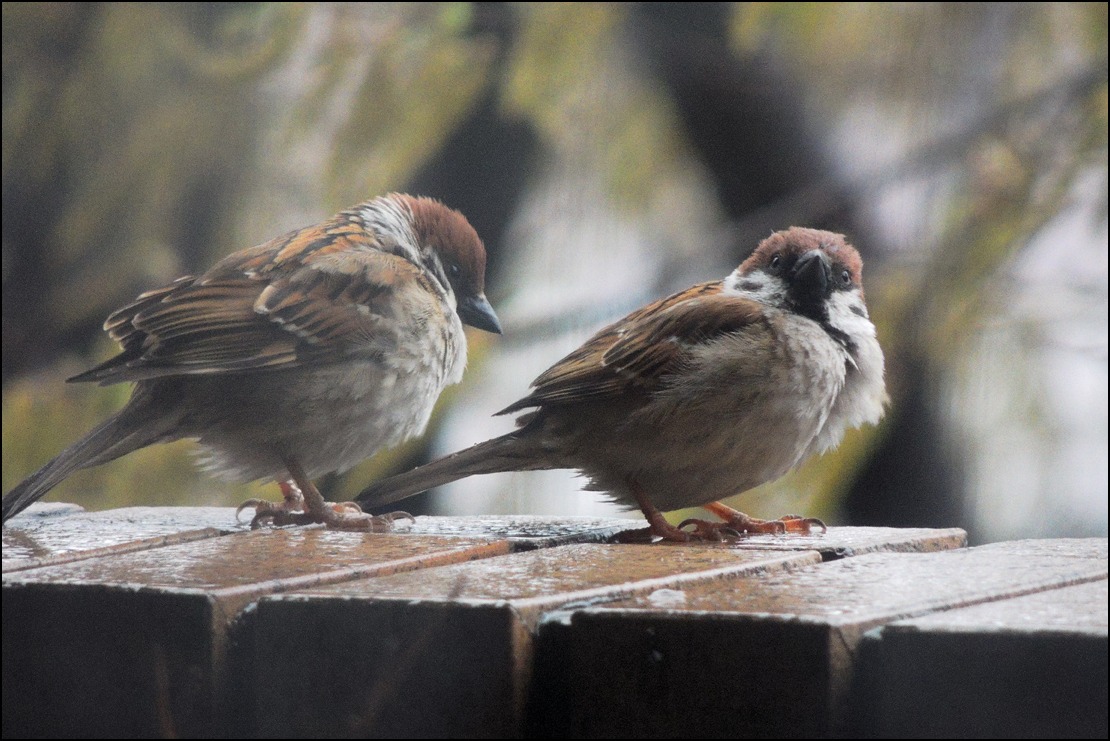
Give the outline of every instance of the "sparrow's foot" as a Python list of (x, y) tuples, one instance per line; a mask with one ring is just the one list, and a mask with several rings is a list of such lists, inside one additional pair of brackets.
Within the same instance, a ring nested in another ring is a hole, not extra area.
[[(792, 533), (811, 534), (815, 528), (819, 528), (822, 533), (827, 533), (827, 527), (823, 521), (817, 518), (807, 517), (791, 514), (781, 516), (778, 520), (769, 522), (778, 522), (784, 524), (785, 532)], [(755, 522), (762, 522), (756, 519)]]
[[(753, 534), (782, 534), (787, 533), (810, 534), (815, 527), (819, 527), (823, 533), (828, 529), (818, 518), (805, 518), (795, 515), (786, 515), (776, 520), (760, 520), (738, 512), (737, 515), (724, 522), (714, 522), (691, 518), (684, 521), (678, 526), (679, 530), (689, 533), (691, 540), (727, 542), (736, 541)], [(693, 526), (693, 530), (685, 530), (689, 526)]]
[(254, 499), (247, 501), (240, 505), (237, 514), (244, 508), (253, 507), (256, 513), (251, 522), (251, 529), (257, 529), (264, 525), (279, 527), (290, 525), (324, 524), (330, 529), (376, 532), (391, 532), (396, 521), (406, 519), (415, 522), (415, 518), (411, 514), (401, 511), (378, 516), (363, 513), (360, 506), (353, 502), (325, 503), (323, 514), (287, 510), (283, 504)]
[[(827, 532), (827, 526), (819, 519), (790, 514), (785, 515), (776, 520), (763, 520), (751, 517), (719, 502), (704, 504), (704, 508), (721, 518), (724, 523), (711, 523), (699, 520), (687, 520), (678, 527), (683, 527), (688, 523), (702, 523), (717, 530), (730, 531), (736, 535), (797, 533), (802, 534), (810, 534), (818, 527), (822, 533)], [(695, 524), (695, 532), (699, 532), (702, 528)]]
[[(279, 524), (276, 520), (286, 518), (291, 515), (303, 512), (305, 505), (303, 494), (293, 481), (283, 481), (279, 483), (283, 498), (283, 502), (273, 502), (261, 499), (249, 499), (240, 504), (235, 513), (236, 521), (239, 521), (239, 516), (244, 509), (253, 508), (255, 513), (250, 523), (251, 529), (257, 529), (264, 523)], [(280, 524), (293, 524), (287, 521)]]
[[(702, 542), (732, 542), (742, 538), (744, 534), (734, 529), (728, 522), (716, 522), (693, 518), (688, 518), (677, 525), (680, 531), (688, 534), (690, 540)], [(692, 526), (690, 530), (686, 529)]]
[[(376, 532), (391, 532), (396, 521), (406, 519), (415, 524), (415, 518), (407, 512), (398, 511), (382, 515), (372, 515), (362, 512), (360, 507), (354, 502), (329, 504), (329, 509), (322, 520), (313, 520), (318, 522), (322, 521), (328, 529)], [(357, 507), (358, 512), (348, 511)], [(343, 505), (353, 505), (344, 509)]]
[(751, 517), (719, 502), (713, 502), (702, 506), (707, 510), (721, 518), (724, 522), (715, 522), (692, 518), (685, 520), (676, 527), (667, 522), (660, 511), (650, 502), (642, 488), (633, 480), (629, 480), (629, 488), (649, 523), (649, 528), (621, 532), (614, 538), (618, 543), (649, 542), (656, 536), (672, 542), (726, 542), (735, 541), (751, 534), (776, 534), (789, 533), (810, 534), (815, 527), (826, 533), (827, 529), (822, 520), (794, 515), (786, 515), (776, 520), (762, 520)]
[(365, 514), (357, 502), (328, 503), (312, 489), (314, 507), (307, 504), (301, 489), (293, 481), (278, 482), (284, 498), (280, 503), (259, 499), (251, 499), (242, 503), (236, 510), (236, 520), (243, 509), (252, 508), (256, 511), (250, 523), (251, 530), (267, 525), (274, 526), (301, 525), (322, 523), (331, 529), (385, 532), (392, 530), (394, 522), (402, 519), (415, 520), (409, 513), (395, 512), (379, 516)]

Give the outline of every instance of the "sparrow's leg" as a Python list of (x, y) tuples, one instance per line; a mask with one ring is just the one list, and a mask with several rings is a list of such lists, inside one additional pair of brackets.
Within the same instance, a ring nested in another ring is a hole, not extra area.
[(694, 534), (683, 531), (670, 524), (663, 515), (648, 499), (646, 494), (636, 481), (629, 480), (628, 485), (639, 506), (649, 523), (649, 527), (620, 533), (617, 537), (618, 542), (650, 542), (652, 536), (658, 536), (668, 541), (679, 542), (686, 542), (703, 539)]
[(762, 520), (751, 517), (720, 502), (712, 502), (702, 507), (724, 520), (721, 524), (693, 519), (684, 521), (679, 527), (689, 524), (695, 525), (693, 533), (707, 539), (714, 539), (714, 533), (718, 540), (725, 536), (749, 534), (790, 533), (810, 534), (814, 528), (819, 528), (823, 532), (827, 532), (827, 528), (823, 522), (816, 518), (807, 518), (797, 515), (786, 515), (776, 520)]
[(251, 522), (251, 528), (256, 529), (267, 522), (275, 526), (323, 523), (331, 529), (352, 530), (364, 530), (374, 532), (389, 532), (397, 519), (415, 520), (409, 513), (397, 512), (376, 516), (363, 513), (361, 507), (355, 502), (330, 503), (326, 501), (298, 463), (289, 459), (286, 463), (293, 481), (280, 482), (284, 501), (278, 504), (262, 500), (249, 500), (241, 505), (235, 514), (247, 507), (255, 507), (256, 513)]
[[(380, 516), (375, 516), (363, 513), (358, 503), (350, 502), (335, 504), (328, 504), (297, 461), (287, 460), (286, 464), (294, 481), (304, 494), (305, 502), (305, 516), (309, 517), (308, 522), (324, 523), (328, 528), (346, 530), (366, 530), (374, 532), (387, 532), (391, 530), (396, 519), (408, 519), (415, 522), (415, 518), (405, 512), (395, 512)], [(287, 524), (275, 519), (274, 525)]]

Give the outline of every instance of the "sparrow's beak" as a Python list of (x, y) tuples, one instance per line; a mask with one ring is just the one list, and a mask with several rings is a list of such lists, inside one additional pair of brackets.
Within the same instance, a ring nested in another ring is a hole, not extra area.
[(493, 308), (483, 294), (465, 297), (460, 300), (458, 306), (458, 313), (463, 323), (492, 333), (501, 334), (502, 328)]
[(816, 306), (828, 298), (830, 292), (831, 278), (831, 266), (828, 258), (822, 250), (812, 250), (798, 258), (793, 267), (791, 281), (791, 292), (797, 302), (803, 306)]

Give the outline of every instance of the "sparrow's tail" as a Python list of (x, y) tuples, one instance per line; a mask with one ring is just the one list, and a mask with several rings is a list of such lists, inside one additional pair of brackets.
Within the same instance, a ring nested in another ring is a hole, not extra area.
[(45, 495), (54, 487), (75, 471), (110, 461), (128, 453), (162, 439), (161, 430), (155, 425), (145, 425), (146, 429), (134, 422), (136, 415), (129, 413), (130, 405), (92, 430), (45, 465), (20, 483), (4, 496), (2, 504), (2, 521), (6, 521), (26, 508)]
[(472, 475), (510, 471), (535, 470), (556, 467), (538, 460), (540, 456), (532, 454), (532, 445), (523, 429), (474, 445), (407, 472), (374, 483), (362, 491), (355, 500), (368, 509), (383, 506), (422, 492)]

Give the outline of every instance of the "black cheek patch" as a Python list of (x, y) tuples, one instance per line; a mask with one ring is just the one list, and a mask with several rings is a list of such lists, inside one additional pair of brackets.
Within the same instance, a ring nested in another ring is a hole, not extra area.
[(739, 288), (746, 291), (755, 292), (764, 287), (762, 283), (758, 281), (750, 279), (739, 281)]
[(848, 334), (832, 326), (826, 321), (820, 322), (821, 326), (831, 338), (851, 353), (856, 352), (856, 346)]
[(866, 311), (861, 307), (856, 305), (850, 306), (850, 311), (858, 316), (862, 318), (867, 318)]

